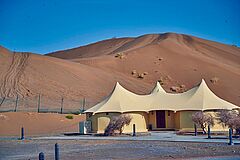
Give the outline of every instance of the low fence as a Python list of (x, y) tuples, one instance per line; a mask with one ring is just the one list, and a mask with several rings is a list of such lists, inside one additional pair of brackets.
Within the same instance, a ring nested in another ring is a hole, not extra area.
[(38, 95), (31, 97), (21, 98), (18, 96), (14, 98), (0, 97), (0, 112), (29, 112), (50, 113), (58, 113), (67, 114), (69, 113), (78, 114), (82, 112), (86, 109), (89, 108), (94, 105), (94, 102), (87, 99), (83, 98), (79, 100), (70, 100), (66, 98), (53, 99), (45, 96), (39, 95)]

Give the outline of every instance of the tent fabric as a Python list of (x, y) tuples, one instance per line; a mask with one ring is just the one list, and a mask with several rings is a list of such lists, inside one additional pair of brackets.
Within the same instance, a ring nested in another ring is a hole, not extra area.
[(158, 82), (155, 87), (150, 94), (146, 95), (139, 95), (129, 91), (123, 87), (117, 82), (113, 90), (110, 95), (101, 102), (86, 111), (86, 113), (91, 113), (96, 114), (94, 113), (111, 112), (121, 112), (119, 113), (139, 111), (147, 112), (155, 110), (168, 110), (176, 112), (176, 111), (189, 110), (196, 110), (200, 111), (211, 110), (225, 109), (230, 110), (235, 109), (239, 107), (216, 96), (208, 87), (205, 81), (202, 78), (202, 82), (197, 86), (185, 92), (175, 94), (171, 93), (167, 93)]

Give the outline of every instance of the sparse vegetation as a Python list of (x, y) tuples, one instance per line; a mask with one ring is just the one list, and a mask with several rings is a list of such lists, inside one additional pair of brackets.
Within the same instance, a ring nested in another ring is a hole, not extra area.
[(181, 90), (182, 89), (185, 89), (186, 87), (186, 86), (182, 84), (183, 85), (180, 85)]
[(204, 134), (206, 134), (206, 128), (208, 125), (213, 126), (214, 126), (215, 122), (214, 124), (214, 119), (212, 115), (208, 113), (205, 113), (201, 111), (197, 112), (196, 112), (192, 114), (192, 119), (193, 121), (196, 125), (201, 127), (202, 129)]
[(139, 73), (135, 70), (132, 70), (131, 74), (134, 76), (137, 75), (137, 78), (142, 79), (146, 76), (144, 75), (148, 75), (148, 72)]
[(174, 86), (170, 87), (170, 90), (174, 92), (178, 92), (182, 89), (181, 88), (177, 86)]
[(132, 72), (132, 75), (136, 75), (137, 73), (136, 69), (135, 71), (134, 69)]
[(65, 118), (69, 119), (73, 119), (73, 115), (66, 115)]
[(159, 85), (164, 85), (164, 81), (162, 77), (157, 81), (161, 84)]
[(209, 80), (214, 84), (218, 82), (219, 80), (219, 78), (218, 77), (214, 77)]
[(129, 115), (123, 114), (125, 115), (116, 116), (111, 119), (109, 123), (104, 132), (105, 137), (106, 136), (110, 136), (115, 134), (117, 130), (120, 133), (118, 134), (122, 134), (123, 128), (126, 124), (127, 127), (130, 123), (132, 119), (133, 118)]
[(138, 78), (143, 79), (144, 78), (144, 74), (143, 73), (139, 73), (138, 76)]
[(123, 53), (118, 53), (114, 56), (117, 58), (123, 59), (125, 56)]

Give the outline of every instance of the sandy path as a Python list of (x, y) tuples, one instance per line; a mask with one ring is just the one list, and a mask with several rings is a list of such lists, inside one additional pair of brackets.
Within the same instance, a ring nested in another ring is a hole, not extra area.
[(25, 90), (25, 87), (20, 83), (20, 79), (23, 74), (24, 70), (27, 65), (27, 62), (30, 56), (30, 54), (28, 53), (14, 53), (12, 56), (12, 61), (4, 77), (0, 87), (1, 95), (3, 95), (6, 97), (10, 97), (16, 94), (13, 93), (21, 94), (21, 90)]

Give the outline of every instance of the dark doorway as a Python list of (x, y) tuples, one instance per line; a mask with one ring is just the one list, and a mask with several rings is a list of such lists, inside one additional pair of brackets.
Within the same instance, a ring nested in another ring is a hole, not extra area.
[(156, 118), (157, 124), (157, 128), (166, 128), (165, 113), (165, 111), (156, 111)]

